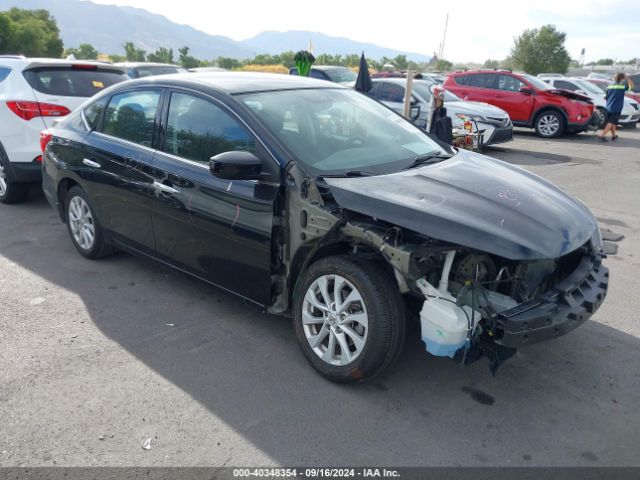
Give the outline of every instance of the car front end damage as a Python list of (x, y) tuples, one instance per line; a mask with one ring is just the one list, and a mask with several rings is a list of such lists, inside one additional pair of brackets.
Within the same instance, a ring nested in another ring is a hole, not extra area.
[[(456, 157), (432, 166), (395, 174), (362, 178), (327, 178), (316, 181), (298, 171), (289, 172), (290, 187), (287, 200), (287, 219), (283, 226), (289, 237), (286, 249), (278, 254), (280, 287), (276, 289), (271, 312), (278, 313), (288, 310), (298, 274), (325, 252), (355, 255), (382, 264), (395, 279), (412, 316), (420, 321), (422, 338), (430, 354), (449, 357), (464, 365), (487, 356), (492, 373), (519, 348), (566, 334), (589, 319), (604, 301), (608, 284), (608, 270), (603, 264), (602, 240), (594, 218), (586, 207), (541, 179), (511, 166), (470, 153), (460, 152)], [(476, 168), (476, 175), (464, 175), (468, 168)], [(544, 227), (536, 215), (544, 217)]]

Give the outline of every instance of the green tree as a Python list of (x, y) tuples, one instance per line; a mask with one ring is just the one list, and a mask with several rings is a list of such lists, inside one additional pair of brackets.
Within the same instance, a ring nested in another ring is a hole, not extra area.
[(287, 68), (291, 68), (295, 66), (294, 55), (295, 57), (295, 52), (291, 51), (285, 51), (280, 54), (280, 58), (282, 65), (286, 67)]
[(546, 25), (538, 29), (527, 29), (515, 40), (512, 52), (513, 63), (518, 67), (533, 75), (552, 72), (559, 73), (565, 73), (568, 69), (571, 59), (564, 45), (566, 38), (566, 34), (557, 30), (554, 25)]
[(124, 62), (126, 61), (126, 57), (122, 55), (114, 54), (109, 54), (108, 56), (110, 61), (114, 63)]
[(435, 66), (435, 70), (442, 72), (451, 70), (453, 66), (453, 63), (447, 60), (443, 59), (438, 59), (435, 63), (434, 68)]
[(184, 68), (195, 68), (200, 66), (200, 61), (194, 57), (189, 55), (190, 48), (187, 46), (178, 49), (179, 53), (179, 61), (180, 65)]
[(174, 54), (173, 49), (168, 49), (164, 47), (160, 47), (156, 52), (147, 54), (147, 61), (151, 62), (172, 64), (174, 61)]
[(393, 58), (392, 62), (398, 70), (406, 70), (408, 66), (408, 62), (406, 56), (407, 55), (397, 55), (397, 56)]
[(63, 55), (63, 43), (60, 38), (59, 31), (56, 21), (47, 10), (27, 10), (16, 8), (12, 8), (6, 12), (0, 12), (0, 53), (21, 54), (28, 56), (39, 56), (59, 58)]
[(323, 53), (316, 57), (316, 65), (326, 65), (345, 66), (345, 60), (342, 55), (336, 54), (337, 55)]
[(488, 59), (484, 62), (483, 67), (486, 68), (491, 69), (495, 69), (499, 68), (499, 62), (498, 60)]
[(219, 57), (216, 59), (216, 63), (218, 67), (223, 68), (228, 70), (232, 70), (240, 67), (241, 66), (241, 62), (236, 59), (232, 58), (224, 57)]
[(125, 55), (126, 60), (132, 62), (144, 62), (146, 55), (146, 51), (142, 49), (136, 48), (133, 42), (127, 42), (122, 46), (124, 47)]
[(346, 67), (355, 67), (359, 66), (360, 60), (360, 56), (362, 55), (356, 54), (347, 54), (349, 55), (345, 55), (344, 60), (342, 65)]
[(65, 51), (65, 56), (72, 55), (79, 60), (97, 60), (99, 53), (91, 44), (80, 44), (78, 48), (70, 48)]
[(609, 58), (603, 58), (605, 59), (600, 59), (595, 63), (596, 65), (609, 66), (614, 64), (614, 60)]

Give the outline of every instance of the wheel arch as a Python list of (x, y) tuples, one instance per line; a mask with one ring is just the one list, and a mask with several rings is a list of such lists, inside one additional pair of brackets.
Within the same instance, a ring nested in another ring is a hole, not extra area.
[(57, 190), (58, 210), (59, 215), (62, 222), (66, 224), (65, 207), (65, 203), (66, 197), (71, 188), (75, 186), (82, 188), (80, 184), (75, 179), (68, 177), (64, 177), (58, 184)]
[(532, 116), (531, 124), (533, 127), (541, 114), (552, 111), (558, 113), (560, 113), (565, 124), (565, 128), (568, 123), (568, 115), (562, 107), (550, 105), (546, 105), (541, 107), (535, 111)]
[(291, 268), (286, 293), (289, 306), (293, 305), (293, 297), (297, 284), (298, 280), (309, 267), (321, 259), (332, 256), (347, 255), (373, 262), (381, 266), (390, 277), (396, 281), (393, 268), (389, 262), (378, 252), (366, 245), (360, 243), (356, 244), (345, 239), (338, 239), (338, 240), (320, 245), (316, 248), (312, 247), (301, 248), (296, 254), (291, 264)]

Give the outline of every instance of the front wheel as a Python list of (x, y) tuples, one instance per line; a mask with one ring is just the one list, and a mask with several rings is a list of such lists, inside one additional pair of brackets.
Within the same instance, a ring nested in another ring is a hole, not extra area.
[(304, 355), (309, 362), (321, 375), (334, 382), (351, 383), (366, 380), (386, 370), (399, 355), (404, 342), (406, 322), (403, 302), (394, 279), (376, 263), (348, 256), (332, 256), (320, 260), (312, 265), (300, 278), (294, 294), (294, 326), (297, 339)]
[(540, 137), (547, 138), (555, 138), (561, 135), (564, 131), (564, 119), (560, 113), (553, 111), (546, 111), (537, 116), (535, 123), (535, 131)]
[(66, 221), (68, 229), (72, 242), (81, 255), (91, 259), (99, 259), (112, 253), (112, 248), (104, 242), (102, 229), (96, 217), (88, 196), (86, 192), (78, 186), (74, 186), (69, 191), (66, 197), (65, 202)]
[(600, 129), (604, 128), (607, 123), (608, 118), (608, 114), (605, 108), (597, 108), (594, 113), (594, 123), (597, 128)]

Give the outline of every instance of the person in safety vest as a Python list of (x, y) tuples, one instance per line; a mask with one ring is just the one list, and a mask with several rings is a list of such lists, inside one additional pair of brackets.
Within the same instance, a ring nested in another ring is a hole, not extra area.
[(608, 132), (612, 132), (612, 140), (616, 140), (618, 136), (616, 132), (616, 126), (624, 105), (625, 92), (633, 89), (633, 83), (628, 79), (624, 73), (618, 73), (615, 77), (615, 82), (607, 87), (605, 98), (606, 98), (606, 107), (608, 114), (608, 118), (607, 123), (601, 134), (598, 135), (598, 141), (607, 142), (606, 135)]

